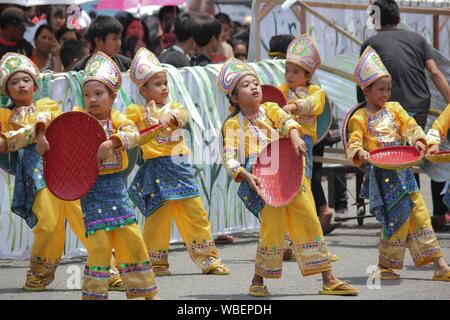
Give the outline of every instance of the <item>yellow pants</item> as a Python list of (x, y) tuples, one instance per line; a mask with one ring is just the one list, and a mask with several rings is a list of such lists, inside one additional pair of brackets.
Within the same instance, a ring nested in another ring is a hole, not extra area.
[(431, 224), (429, 213), (421, 193), (417, 192), (410, 195), (414, 205), (409, 218), (405, 222), (400, 229), (395, 232), (390, 239), (384, 239), (382, 234), (379, 245), (379, 263), (384, 266), (394, 269), (401, 269), (403, 265), (406, 246), (408, 247), (414, 262), (417, 267), (423, 266), (432, 262), (434, 259), (442, 256), (439, 244)]
[(189, 255), (193, 262), (197, 265), (206, 273), (218, 266), (222, 262), (218, 257), (218, 253), (211, 235), (211, 226), (206, 212), (204, 208), (200, 197), (195, 197), (191, 198), (166, 201), (161, 208), (160, 208), (147, 218), (144, 229), (144, 239), (151, 261), (154, 266), (169, 266), (168, 259), (168, 251), (169, 247), (172, 218), (174, 219), (181, 236), (187, 247)]
[(30, 269), (27, 274), (27, 281), (26, 285), (30, 287), (45, 287), (53, 281), (56, 268), (60, 260), (64, 250), (66, 230), (65, 227), (65, 220), (67, 219), (74, 233), (87, 249), (88, 247), (85, 235), (85, 230), (79, 201), (64, 201), (57, 198), (46, 188), (37, 192), (33, 205), (32, 210), (36, 214), (38, 221), (36, 225), (32, 230), (34, 234), (34, 240), (32, 246), (30, 262)]
[(99, 230), (87, 238), (90, 245), (88, 252), (88, 257), (84, 273), (84, 279), (82, 293), (82, 297), (87, 300), (96, 299), (108, 299), (108, 294), (109, 272), (112, 250), (114, 248), (116, 257), (119, 267), (119, 271), (126, 290), (127, 298), (150, 297), (156, 295), (157, 291), (155, 279), (143, 239), (138, 225), (135, 223), (111, 231)]
[(296, 197), (285, 207), (277, 208), (266, 205), (260, 213), (260, 236), (256, 254), (255, 273), (262, 277), (269, 278), (277, 278), (281, 277), (282, 269), (282, 262), (284, 247), (284, 236), (288, 230), (292, 240), (293, 252), (303, 276), (311, 275), (332, 269), (328, 251), (323, 238), (323, 234), (319, 220), (316, 214), (315, 205), (311, 189), (310, 180), (303, 175), (301, 189)]

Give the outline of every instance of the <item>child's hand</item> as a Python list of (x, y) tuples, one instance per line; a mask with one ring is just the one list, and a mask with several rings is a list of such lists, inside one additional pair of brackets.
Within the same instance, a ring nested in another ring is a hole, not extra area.
[(98, 166), (101, 167), (102, 163), (106, 161), (109, 155), (110, 151), (113, 147), (113, 143), (111, 140), (107, 140), (100, 144), (97, 154)]
[(365, 150), (360, 150), (358, 153), (358, 159), (363, 163), (367, 163), (369, 159), (369, 152), (368, 152)]
[(415, 148), (419, 151), (421, 155), (423, 155), (426, 149), (426, 145), (422, 142), (419, 139), (415, 144)]
[(41, 134), (37, 136), (36, 141), (36, 150), (42, 157), (50, 148), (49, 143), (44, 134)]
[(291, 131), (290, 129), (290, 136), (291, 142), (294, 148), (297, 155), (298, 156), (300, 157), (307, 153), (307, 148), (306, 144), (303, 139), (301, 139), (297, 130), (296, 129), (292, 129)]
[(439, 150), (439, 144), (434, 144), (426, 151), (428, 152), (425, 154), (430, 155), (437, 153)]
[(242, 172), (241, 174), (245, 175), (243, 177), (248, 183), (251, 189), (257, 192), (258, 195), (262, 194), (261, 193), (261, 187), (259, 179), (254, 175), (246, 171)]
[(159, 119), (159, 124), (163, 127), (167, 127), (172, 124), (173, 125), (177, 123), (177, 121), (173, 114), (169, 113), (168, 113), (164, 115)]
[(283, 107), (282, 107), (285, 112), (290, 114), (295, 113), (297, 109), (297, 105), (294, 103), (290, 103), (288, 104)]
[(7, 144), (6, 139), (2, 136), (0, 136), (0, 153), (5, 153), (7, 149)]

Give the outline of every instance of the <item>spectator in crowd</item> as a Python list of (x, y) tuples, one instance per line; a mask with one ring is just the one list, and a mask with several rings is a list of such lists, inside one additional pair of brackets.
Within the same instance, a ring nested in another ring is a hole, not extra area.
[(70, 40), (80, 40), (81, 38), (80, 33), (78, 32), (74, 29), (69, 29), (66, 27), (62, 27), (56, 34), (56, 38), (58, 42), (59, 42), (61, 46), (65, 41)]
[(34, 40), (36, 48), (32, 50), (33, 52), (31, 59), (38, 67), (40, 71), (44, 71), (49, 70), (56, 72), (60, 72), (63, 70), (59, 52), (60, 50), (60, 45), (54, 36), (53, 31), (50, 25), (45, 24), (40, 26), (36, 31)]
[(213, 53), (218, 51), (220, 45), (221, 25), (220, 21), (214, 17), (210, 16), (206, 14), (200, 14), (193, 17), (192, 28), (192, 32), (193, 38), (197, 46), (197, 52), (191, 59), (191, 66), (205, 66), (212, 63)]
[(146, 26), (141, 19), (132, 17), (132, 18), (125, 22), (122, 43), (122, 52), (127, 56), (132, 59), (139, 48), (143, 47), (148, 48), (149, 44), (148, 36), (149, 32)]
[(26, 18), (24, 12), (20, 9), (16, 7), (9, 7), (4, 9), (0, 17), (0, 59), (7, 52), (17, 52), (21, 54), (25, 55), (31, 58), (33, 49), (30, 43), (23, 39), (24, 34), (26, 26), (29, 26), (30, 24)]
[(163, 6), (158, 13), (159, 25), (161, 33), (157, 37), (151, 41), (150, 46), (150, 50), (157, 56), (159, 56), (163, 50), (175, 44), (176, 38), (174, 32), (174, 22), (177, 15), (180, 14), (180, 9), (176, 6)]
[[(424, 37), (414, 32), (398, 29), (397, 26), (400, 22), (400, 14), (398, 4), (393, 0), (376, 0), (373, 5), (380, 7), (381, 21), (381, 28), (376, 34), (365, 41), (361, 47), (361, 55), (368, 46), (375, 49), (392, 78), (392, 94), (390, 100), (399, 102), (403, 107), (416, 121), (418, 125), (424, 128), (429, 112), (431, 94), (427, 82), (425, 71), (429, 72), (431, 79), (446, 101), (450, 104), (450, 88), (445, 77), (437, 66), (433, 56), (432, 49)], [(433, 204), (433, 214), (432, 221), (434, 229), (438, 231), (446, 229), (445, 222), (445, 214), (447, 210), (440, 193), (446, 182), (436, 182), (432, 180), (431, 184)], [(362, 91), (358, 88), (357, 92), (358, 102), (366, 100)], [(416, 179), (419, 184), (419, 178), (417, 174)]]
[(234, 54), (234, 57), (240, 60), (244, 61), (248, 60), (247, 59), (248, 44), (242, 40), (238, 39), (234, 40), (232, 40), (232, 46)]
[[(115, 18), (110, 16), (100, 15), (92, 22), (87, 31), (87, 37), (95, 49), (94, 51), (101, 51), (112, 58), (122, 72), (129, 70), (131, 63), (131, 59), (118, 53), (121, 48), (121, 43), (123, 27), (119, 21)], [(78, 71), (84, 70), (85, 66), (92, 54), (90, 54), (74, 65), (73, 70)]]
[(285, 59), (286, 57), (286, 52), (288, 47), (291, 42), (295, 37), (289, 34), (281, 34), (272, 37), (269, 42), (269, 52), (268, 54), (270, 58), (275, 59)]
[(60, 52), (60, 56), (63, 67), (63, 72), (67, 72), (71, 71), (76, 63), (82, 59), (85, 55), (84, 45), (82, 41), (74, 39), (70, 39), (63, 42)]
[(221, 31), (220, 40), (221, 42), (217, 53), (214, 58), (214, 62), (223, 62), (232, 57), (234, 57), (233, 47), (227, 42), (230, 40), (230, 33), (232, 25), (232, 21), (228, 15), (224, 13), (219, 13), (215, 15), (215, 18), (219, 20), (221, 24)]
[(170, 64), (178, 68), (190, 66), (190, 58), (189, 54), (192, 49), (194, 41), (192, 35), (191, 29), (192, 23), (192, 18), (191, 14), (187, 13), (180, 13), (175, 20), (174, 30), (176, 37), (176, 43), (172, 46), (164, 50), (159, 57), (160, 62), (163, 63)]
[(67, 6), (59, 5), (50, 5), (47, 14), (47, 21), (53, 30), (55, 34), (61, 29), (67, 26), (67, 13), (66, 15)]

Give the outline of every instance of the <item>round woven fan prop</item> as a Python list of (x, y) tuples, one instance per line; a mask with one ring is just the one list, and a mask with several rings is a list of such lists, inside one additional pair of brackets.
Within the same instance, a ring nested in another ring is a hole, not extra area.
[(85, 195), (91, 188), (97, 178), (99, 171), (97, 160), (97, 152), (100, 144), (106, 140), (106, 135), (104, 129), (94, 117), (84, 112), (66, 112), (57, 117), (50, 125), (45, 133), (51, 149), (45, 153), (43, 160), (44, 177), (48, 188), (55, 196), (61, 199), (70, 201), (79, 199)]
[(269, 144), (261, 153), (258, 158), (256, 163), (253, 167), (253, 173), (260, 180), (261, 188), (261, 193), (260, 195), (267, 204), (273, 207), (281, 207), (287, 205), (298, 193), (300, 189), (303, 172), (303, 159), (297, 156), (289, 138), (283, 138)]
[(264, 84), (266, 85), (261, 85), (262, 91), (262, 95), (263, 95), (261, 104), (262, 103), (271, 102), (277, 103), (281, 108), (285, 106), (287, 103), (287, 101), (282, 91), (277, 88), (277, 87), (270, 85)]
[(426, 159), (431, 162), (440, 163), (446, 163), (450, 162), (450, 150), (441, 150), (434, 154), (426, 156)]
[(410, 168), (416, 165), (421, 161), (422, 157), (419, 151), (415, 147), (409, 146), (393, 146), (391, 147), (387, 147), (381, 148), (374, 150), (369, 153), (369, 162), (373, 165), (380, 168), (385, 169), (389, 169), (398, 170), (403, 169)]

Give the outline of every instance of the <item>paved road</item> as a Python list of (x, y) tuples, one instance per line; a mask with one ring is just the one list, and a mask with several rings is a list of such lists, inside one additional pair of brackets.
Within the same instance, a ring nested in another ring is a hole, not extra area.
[[(401, 273), (402, 279), (398, 281), (382, 281), (380, 289), (368, 289), (366, 269), (377, 261), (378, 224), (368, 222), (362, 228), (351, 222), (334, 231), (327, 239), (331, 251), (339, 256), (340, 260), (333, 265), (338, 276), (360, 289), (360, 296), (351, 298), (323, 296), (318, 295), (321, 285), (320, 275), (304, 278), (300, 276), (297, 264), (293, 262), (285, 262), (284, 266), (282, 279), (266, 281), (272, 295), (269, 299), (418, 299), (450, 299), (450, 283), (436, 282), (430, 280), (433, 272), (431, 265), (417, 270), (412, 263), (411, 257), (407, 254), (405, 268)], [(256, 299), (245, 295), (253, 273), (257, 236), (256, 231), (237, 234), (235, 244), (218, 246), (224, 262), (232, 269), (232, 274), (228, 276), (203, 275), (189, 259), (185, 248), (181, 245), (173, 245), (170, 257), (172, 276), (157, 278), (161, 299), (216, 299), (223, 300), (246, 299)], [(74, 272), (83, 272), (84, 258), (64, 260), (58, 269), (56, 279), (45, 292), (37, 293), (24, 292), (20, 288), (23, 283), (28, 265), (27, 261), (7, 260), (0, 260), (0, 299), (80, 299), (81, 291), (76, 289), (68, 289), (73, 284)], [(437, 234), (445, 256), (450, 261), (450, 233)], [(124, 299), (124, 293), (111, 292), (110, 299)]]

